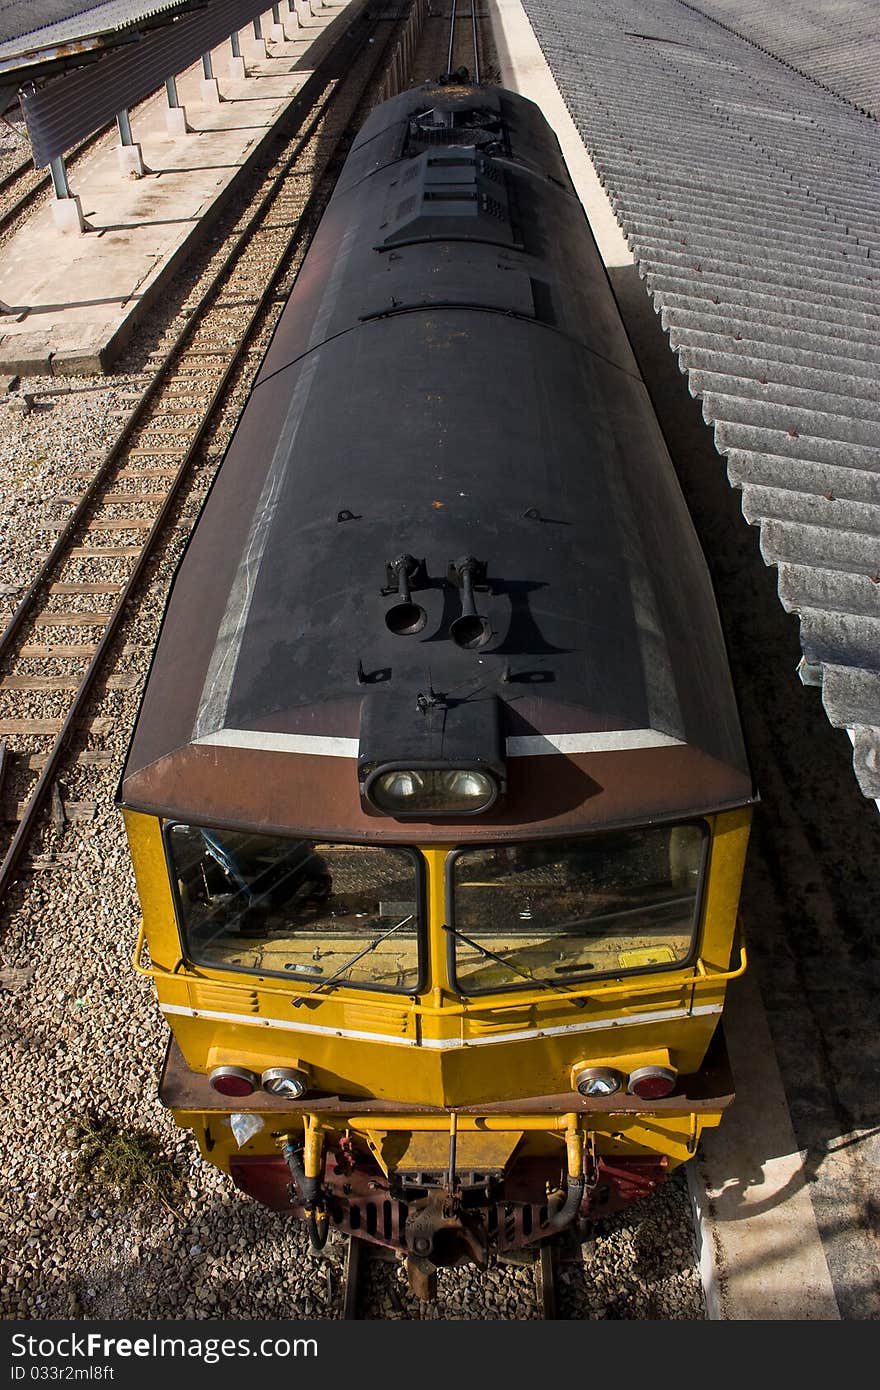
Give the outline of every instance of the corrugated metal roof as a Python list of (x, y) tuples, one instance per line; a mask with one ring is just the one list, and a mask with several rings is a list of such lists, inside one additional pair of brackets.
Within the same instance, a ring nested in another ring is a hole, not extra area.
[(787, 0), (784, 5), (768, 5), (766, 0), (702, 0), (692, 8), (723, 24), (865, 110), (880, 116), (880, 56), (878, 52), (878, 8), (876, 0)]
[(0, 60), (5, 61), (43, 49), (55, 48), (89, 39), (112, 35), (133, 27), (164, 14), (195, 6), (203, 0), (104, 0), (91, 4), (84, 0), (10, 0), (0, 6)]
[[(698, 395), (733, 484), (742, 489), (744, 516), (760, 528), (762, 556), (776, 568), (783, 607), (799, 615), (804, 680), (820, 684), (830, 722), (851, 732), (856, 776), (866, 797), (880, 798), (880, 446), (877, 372), (880, 319), (880, 130), (875, 120), (679, 0), (524, 0), (525, 8), (624, 229), (694, 396)], [(797, 11), (785, 8), (785, 23), (794, 25)]]

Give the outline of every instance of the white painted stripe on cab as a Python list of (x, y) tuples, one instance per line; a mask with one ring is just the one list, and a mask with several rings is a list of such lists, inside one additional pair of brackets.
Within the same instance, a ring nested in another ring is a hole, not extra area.
[(649, 729), (639, 729), (602, 732), (521, 736), (507, 738), (507, 751), (509, 756), (537, 756), (550, 753), (573, 754), (587, 752), (613, 752), (652, 747), (683, 746), (681, 739)]
[[(654, 747), (683, 746), (680, 739), (650, 729), (571, 733), (511, 737), (507, 739), (507, 752), (510, 757), (539, 756), (557, 753), (613, 752)], [(359, 741), (355, 738), (320, 735), (289, 734), (225, 728), (198, 738), (195, 742), (199, 745), (245, 748), (257, 750), (350, 758), (357, 758)]]
[(722, 1013), (720, 1005), (708, 1005), (623, 1016), (586, 1023), (581, 1022), (541, 1029), (523, 1030), (463, 1041), (456, 1039), (414, 1039), (359, 1030), (339, 1029), (295, 1021), (198, 1009), (170, 1004), (160, 1004), (162, 1011), (166, 1014), (278, 1029), (315, 1035), (409, 1047), (420, 1047), (425, 1050), (439, 1051), (555, 1036), (610, 1030), (624, 1026), (655, 1024), (673, 1019)]
[(287, 734), (225, 728), (195, 739), (195, 744), (254, 749), (258, 750), (351, 758), (357, 758), (359, 742), (357, 738), (312, 735)]

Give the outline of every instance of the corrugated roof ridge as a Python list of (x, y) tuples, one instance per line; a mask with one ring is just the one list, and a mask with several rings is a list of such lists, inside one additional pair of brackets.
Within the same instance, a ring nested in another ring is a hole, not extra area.
[[(804, 410), (817, 410), (832, 416), (838, 413), (836, 407), (849, 404), (861, 420), (880, 422), (880, 401), (875, 390), (871, 391), (867, 380), (853, 391), (852, 378), (840, 382), (838, 391), (815, 388), (784, 379), (784, 373), (775, 372), (775, 380), (764, 374), (775, 369), (769, 366), (756, 375), (739, 375), (719, 371), (710, 365), (689, 370), (688, 381), (691, 394), (705, 399), (709, 395), (716, 398), (760, 401), (771, 405), (796, 406)], [(844, 418), (852, 418), (842, 408), (839, 413)]]
[[(839, 369), (836, 354), (841, 350), (841, 340), (846, 343), (848, 359), (863, 366), (870, 365), (876, 373), (876, 335), (872, 333), (857, 333), (850, 329), (838, 333), (827, 331), (835, 325), (828, 325), (822, 334), (817, 333), (816, 321), (784, 314), (774, 315), (747, 305), (715, 305), (678, 296), (659, 306), (663, 327), (669, 334), (671, 346), (677, 350), (682, 344), (682, 334), (690, 334), (692, 346), (697, 350), (703, 336), (734, 342), (759, 342), (750, 334), (763, 330), (763, 341), (779, 353), (791, 351), (816, 353), (832, 351), (835, 357), (835, 370)], [(698, 324), (694, 322), (697, 307), (700, 311)], [(712, 320), (714, 315), (717, 322), (718, 332)]]
[[(873, 363), (849, 357), (836, 359), (839, 366), (825, 369), (815, 367), (816, 352), (807, 353), (797, 349), (774, 346), (773, 353), (754, 354), (751, 350), (752, 342), (741, 337), (737, 340), (719, 335), (700, 335), (707, 340), (693, 343), (687, 329), (678, 333), (677, 353), (681, 370), (688, 368), (691, 376), (696, 371), (737, 377), (741, 371), (754, 379), (773, 373), (767, 380), (784, 382), (797, 387), (818, 386), (821, 380), (823, 390), (838, 392), (848, 398), (851, 391), (858, 398), (876, 399), (876, 370)], [(699, 351), (699, 366), (691, 354), (694, 349)], [(825, 361), (829, 361), (829, 353), (822, 352)]]

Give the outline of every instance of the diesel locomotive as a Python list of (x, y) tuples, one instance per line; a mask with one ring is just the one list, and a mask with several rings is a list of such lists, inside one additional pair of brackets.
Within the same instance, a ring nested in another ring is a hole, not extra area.
[(133, 965), (152, 979), (171, 1034), (159, 1094), (210, 1161), (251, 1197), (305, 1221), (316, 1248), (331, 1229), (399, 1251), (415, 1290), (429, 1296), (439, 1267), (525, 1252), (648, 1195), (691, 1155), (734, 1097), (721, 1024), (727, 983), (746, 968), (737, 912), (754, 792), (709, 574), (599, 255), (554, 135), (534, 103), (501, 88), (453, 81), (410, 89), (375, 109), (355, 140), (179, 566), (119, 787), (143, 914)]

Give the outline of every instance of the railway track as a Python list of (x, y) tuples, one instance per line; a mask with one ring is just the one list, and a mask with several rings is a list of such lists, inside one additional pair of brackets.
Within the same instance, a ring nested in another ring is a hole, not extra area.
[(280, 152), (255, 201), (215, 255), (213, 275), (196, 302), (185, 306), (185, 321), (157, 352), (149, 381), (109, 451), (78, 472), (85, 488), (64, 518), (39, 524), (54, 536), (50, 550), (0, 637), (0, 751), (3, 771), (0, 882), (0, 904), (15, 878), (30, 838), (47, 802), (53, 797), (56, 815), (73, 818), (78, 807), (61, 805), (55, 784), (59, 768), (72, 753), (88, 766), (111, 760), (101, 747), (102, 737), (111, 731), (88, 717), (88, 702), (141, 581), (184, 503), (197, 507), (211, 478), (202, 476), (196, 494), (191, 486), (209, 436), (255, 337), (288, 294), (355, 130), (378, 98), (386, 61), (409, 11), (373, 9), (368, 30), (353, 34), (346, 73), (327, 79), (309, 118)]
[(466, 68), (470, 78), (475, 83), (481, 82), (480, 67), (480, 40), (476, 0), (469, 0), (466, 9), (462, 6), (461, 0), (451, 0), (451, 5), (446, 64), (446, 73), (451, 74), (462, 68)]
[[(560, 1274), (565, 1266), (567, 1272), (566, 1285), (572, 1284), (571, 1271), (584, 1268), (579, 1245), (562, 1237), (542, 1243), (536, 1252), (521, 1261), (494, 1264), (485, 1274), (473, 1273), (473, 1281), (489, 1278), (500, 1284), (510, 1283), (512, 1296), (520, 1306), (519, 1320), (563, 1320), (585, 1316), (568, 1290), (560, 1298)], [(368, 1320), (378, 1315), (375, 1310), (391, 1307), (391, 1318), (410, 1320), (430, 1315), (431, 1304), (420, 1303), (413, 1295), (402, 1276), (401, 1261), (390, 1252), (367, 1241), (346, 1237), (340, 1297), (342, 1320)]]

